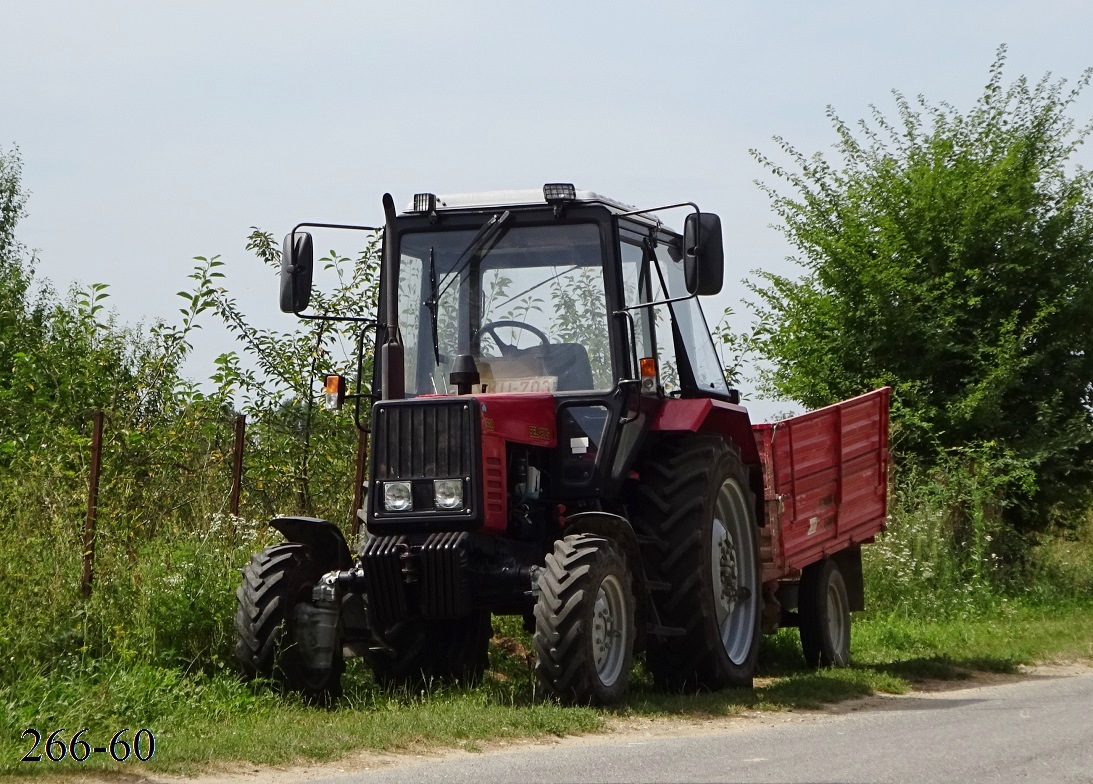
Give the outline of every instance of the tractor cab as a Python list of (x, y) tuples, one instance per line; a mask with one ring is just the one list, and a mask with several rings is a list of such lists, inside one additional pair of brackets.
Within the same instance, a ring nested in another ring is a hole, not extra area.
[(377, 366), (376, 381), (383, 398), (426, 395), (547, 393), (558, 396), (615, 396), (621, 388), (643, 380), (645, 393), (682, 395), (689, 392), (729, 396), (698, 301), (692, 296), (704, 282), (704, 293), (715, 293), (721, 282), (720, 226), (709, 228), (706, 269), (685, 247), (684, 237), (666, 227), (651, 211), (642, 211), (564, 183), (535, 190), (441, 196), (418, 194), (396, 223), (397, 251), (385, 269), (380, 322), (389, 326), (379, 344), (391, 341), (393, 326), (403, 347), (403, 377), (385, 385), (382, 360)]

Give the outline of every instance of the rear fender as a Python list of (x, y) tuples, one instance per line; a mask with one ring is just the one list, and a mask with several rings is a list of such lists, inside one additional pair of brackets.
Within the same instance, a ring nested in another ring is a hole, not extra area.
[[(758, 446), (749, 413), (745, 407), (715, 398), (665, 399), (651, 425), (650, 430), (667, 436), (684, 433), (698, 433), (719, 435), (727, 442), (736, 446), (748, 473), (750, 488), (755, 498), (755, 518), (758, 526), (765, 526), (767, 522), (764, 506), (765, 495), (763, 470)], [(655, 449), (655, 443), (649, 448)]]
[(651, 431), (668, 435), (674, 433), (706, 433), (720, 435), (739, 448), (742, 461), (747, 465), (757, 464), (760, 460), (749, 414), (745, 407), (713, 398), (665, 399), (650, 427)]
[(353, 561), (348, 545), (343, 534), (336, 524), (323, 519), (307, 517), (281, 517), (270, 520), (270, 526), (282, 533), (289, 542), (304, 544), (311, 548), (316, 560), (324, 571), (345, 570), (352, 567)]

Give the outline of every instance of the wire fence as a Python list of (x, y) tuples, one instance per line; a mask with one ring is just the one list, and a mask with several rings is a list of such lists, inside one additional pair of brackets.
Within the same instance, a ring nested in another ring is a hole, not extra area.
[[(352, 472), (352, 502), (346, 522), (353, 541), (357, 541), (361, 523), (358, 513), (362, 506), (369, 439), (368, 430), (357, 429), (354, 460), (350, 466), (341, 447), (348, 446), (343, 427), (332, 445), (313, 444), (312, 435), (323, 436), (323, 427), (314, 427), (309, 418), (304, 431), (288, 426), (294, 437), (289, 440), (294, 449), (278, 449), (268, 421), (251, 437), (246, 414), (234, 414), (230, 420), (230, 450), (220, 449), (220, 443), (228, 441), (224, 418), (189, 422), (195, 433), (211, 427), (212, 437), (204, 439), (183, 433), (181, 440), (193, 444), (201, 465), (195, 468), (177, 454), (158, 461), (157, 470), (145, 468), (145, 481), (161, 480), (173, 468), (183, 476), (183, 481), (174, 483), (174, 509), (199, 505), (201, 509), (226, 509), (230, 520), (239, 520), (247, 491), (252, 496), (251, 511), (277, 517), (277, 504), (294, 495), (295, 513), (311, 514), (316, 506), (333, 508), (331, 499), (348, 498), (349, 468)], [(105, 449), (110, 442), (109, 418), (100, 408), (91, 412), (91, 429), (87, 468), (87, 491), (83, 533), (81, 596), (90, 598), (95, 578), (96, 546), (100, 538), (101, 496), (104, 476), (111, 476), (116, 486), (115, 496), (127, 493), (120, 486), (133, 484), (132, 460), (127, 460), (124, 437), (113, 439), (115, 449)], [(119, 518), (132, 513), (128, 504), (115, 500), (115, 512)], [(316, 501), (310, 487), (316, 481), (323, 485), (324, 501)], [(111, 471), (110, 457), (114, 457), (117, 464)], [(278, 459), (293, 466), (278, 465)], [(248, 467), (252, 468), (253, 477), (248, 477)]]

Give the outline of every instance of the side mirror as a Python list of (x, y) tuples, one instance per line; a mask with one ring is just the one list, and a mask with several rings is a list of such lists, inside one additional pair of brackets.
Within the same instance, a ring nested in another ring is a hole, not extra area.
[(686, 288), (690, 294), (711, 295), (719, 293), (723, 287), (724, 267), (724, 255), (722, 230), (719, 216), (712, 213), (691, 213), (686, 217), (684, 233), (684, 271)]
[(280, 273), (280, 310), (286, 313), (297, 313), (306, 309), (309, 303), (312, 286), (314, 259), (312, 236), (306, 232), (297, 232), (286, 235), (283, 245)]

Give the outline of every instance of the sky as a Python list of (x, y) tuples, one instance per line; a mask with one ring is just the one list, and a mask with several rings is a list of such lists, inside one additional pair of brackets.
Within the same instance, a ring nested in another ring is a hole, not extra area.
[[(18, 238), (38, 252), (38, 272), (63, 291), (73, 284), (106, 283), (119, 318), (129, 323), (174, 318), (195, 256), (219, 255), (227, 264), (227, 285), (256, 325), (289, 329), (293, 318), (277, 311), (277, 279), (243, 249), (252, 225), (282, 236), (300, 221), (379, 224), (382, 193), (391, 192), (400, 208), (417, 192), (447, 193), (538, 186), (566, 181), (642, 207), (689, 200), (722, 217), (727, 261), (725, 292), (703, 304), (712, 324), (728, 306), (739, 329), (750, 323), (741, 282), (757, 269), (792, 275), (791, 251), (756, 180), (772, 181), (748, 150), (777, 155), (776, 134), (806, 153), (830, 151), (835, 138), (824, 112), (829, 105), (847, 121), (867, 116), (871, 104), (891, 115), (893, 89), (968, 109), (980, 93), (999, 44), (1008, 45), (1006, 77), (1055, 75), (1075, 81), (1092, 62), (1093, 4), (1067, 0), (934, 2), (625, 2), (410, 1), (392, 2), (77, 2), (73, 0), (0, 0), (0, 151), (19, 147), (30, 202)], [(229, 335), (209, 321), (186, 370), (193, 378), (207, 378), (215, 355), (233, 348)], [(757, 398), (752, 380), (741, 385), (757, 419), (785, 411), (786, 403)], [(1093, 117), (1093, 102), (1087, 94), (1074, 110), (1079, 118)]]

